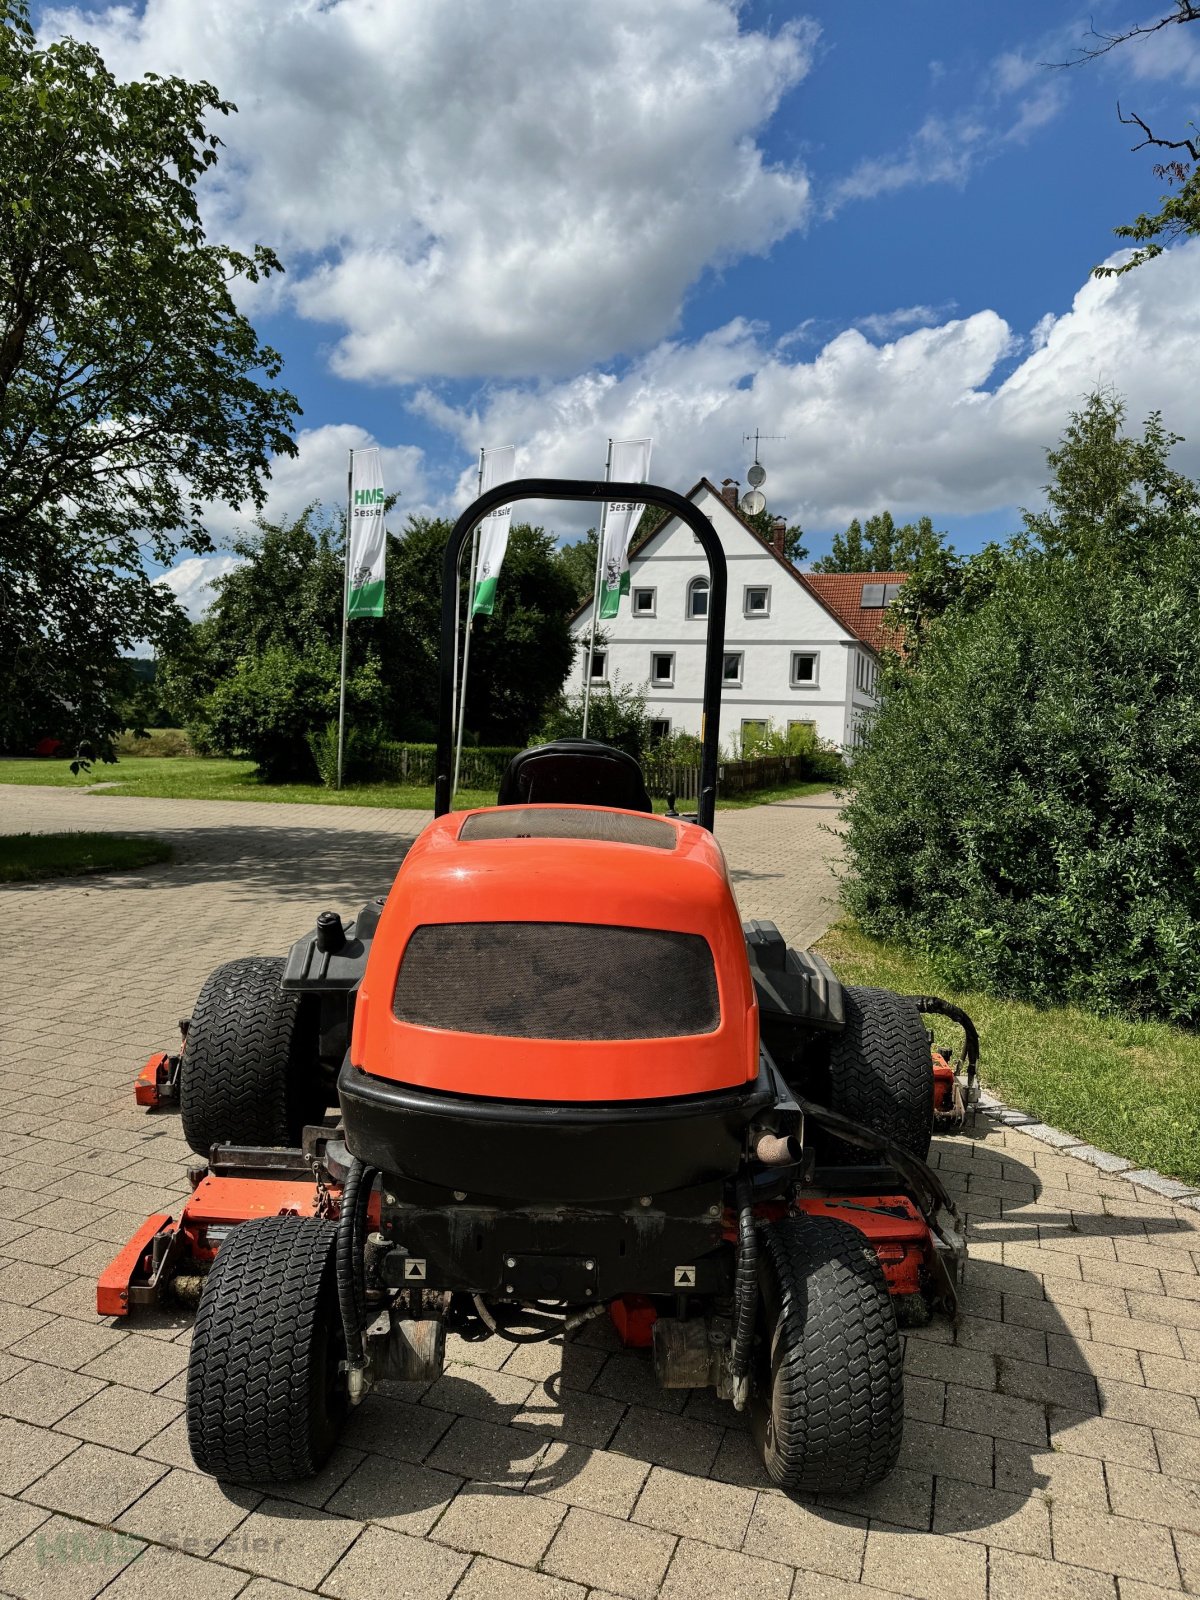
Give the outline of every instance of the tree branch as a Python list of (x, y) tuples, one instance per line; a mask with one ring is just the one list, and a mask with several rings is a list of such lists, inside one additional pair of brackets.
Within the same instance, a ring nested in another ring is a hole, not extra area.
[(1170, 149), (1186, 149), (1192, 160), (1200, 163), (1200, 140), (1188, 138), (1177, 140), (1170, 140), (1155, 136), (1145, 121), (1136, 112), (1126, 116), (1117, 102), (1118, 119), (1125, 125), (1136, 125), (1145, 135), (1142, 141), (1130, 148), (1135, 152), (1149, 145)]
[(1177, 0), (1174, 11), (1152, 23), (1140, 24), (1119, 33), (1111, 35), (1100, 32), (1093, 25), (1089, 26), (1089, 35), (1100, 42), (1097, 46), (1080, 49), (1072, 59), (1066, 61), (1043, 63), (1057, 69), (1075, 67), (1105, 55), (1118, 46), (1136, 38), (1152, 35), (1170, 26), (1189, 22), (1200, 21), (1200, 0)]

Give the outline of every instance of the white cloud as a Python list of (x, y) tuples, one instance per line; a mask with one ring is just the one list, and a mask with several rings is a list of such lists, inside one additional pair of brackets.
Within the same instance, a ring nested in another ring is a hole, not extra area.
[[(345, 504), (349, 450), (379, 445), (385, 490), (401, 495), (393, 516), (399, 523), (410, 514), (423, 514), (433, 510), (423, 451), (415, 446), (383, 446), (367, 429), (351, 424), (333, 424), (301, 431), (296, 436), (297, 456), (273, 456), (270, 466), (270, 485), (263, 515), (270, 520), (296, 516), (310, 503), (319, 502), (334, 512)], [(204, 523), (216, 542), (252, 525), (257, 514), (251, 503), (237, 510), (215, 505), (210, 507)]]
[[(314, 501), (335, 514), (346, 504), (348, 452), (380, 443), (365, 429), (353, 424), (335, 424), (299, 431), (296, 457), (272, 457), (268, 497), (262, 515), (273, 522), (295, 517)], [(379, 445), (385, 490), (401, 496), (388, 521), (398, 532), (410, 515), (441, 514), (445, 502), (431, 498), (423, 452), (416, 447)], [(195, 620), (213, 603), (212, 582), (239, 564), (239, 558), (230, 554), (186, 557), (156, 579), (174, 592), (187, 613)], [(250, 503), (238, 510), (214, 504), (208, 508), (204, 525), (218, 546), (239, 532), (252, 529), (257, 513)]]
[(119, 76), (153, 70), (211, 79), (241, 110), (220, 132), (229, 145), (206, 201), (215, 227), (228, 237), (273, 243), (290, 267), (282, 293), (305, 315), (344, 330), (331, 352), (334, 370), (350, 378), (400, 382), (425, 376), (561, 374), (648, 345), (672, 330), (688, 288), (706, 268), (769, 247), (806, 218), (809, 185), (801, 167), (769, 164), (756, 140), (784, 94), (806, 75), (818, 29), (802, 19), (769, 32), (742, 28), (735, 0), (609, 0), (602, 6), (535, 0), (504, 7), (491, 0), (407, 0), (403, 6), (366, 0), (149, 0), (97, 9), (51, 8), (44, 28), (91, 38)]
[[(1113, 387), (1127, 397), (1132, 424), (1159, 407), (1168, 425), (1186, 432), (1194, 416), (1195, 371), (1200, 367), (1200, 241), (1181, 246), (1128, 276), (1084, 283), (1067, 312), (1042, 318), (1027, 343), (990, 309), (909, 332), (879, 346), (854, 329), (839, 334), (809, 359), (792, 359), (795, 347), (767, 346), (761, 329), (738, 320), (692, 344), (663, 343), (620, 376), (595, 370), (562, 383), (494, 389), (481, 411), (457, 411), (428, 395), (418, 396), (417, 407), (469, 446), (481, 439), (519, 442), (519, 472), (594, 478), (602, 473), (605, 436), (654, 436), (654, 479), (685, 488), (700, 476), (738, 475), (745, 464), (741, 435), (757, 426), (787, 442), (763, 446), (770, 505), (821, 528), (888, 505), (895, 511), (949, 517), (1038, 502), (1046, 474), (1044, 451), (1058, 439), (1069, 414), (1098, 385)], [(1179, 450), (1180, 466), (1200, 476), (1200, 438)], [(1006, 377), (1002, 369), (1021, 350), (1028, 351)], [(472, 486), (465, 474), (459, 492), (468, 497)]]
[(996, 57), (979, 78), (972, 103), (950, 113), (930, 112), (897, 150), (859, 160), (852, 169), (828, 188), (823, 214), (833, 216), (848, 202), (867, 200), (915, 186), (946, 184), (961, 188), (980, 165), (995, 158), (1008, 145), (1023, 143), (1057, 116), (1066, 104), (1067, 85), (1031, 55), (1009, 50)]
[[(1200, 84), (1200, 27), (1173, 24), (1156, 32), (1132, 39), (1110, 51), (1101, 59), (1110, 76), (1147, 82), (1176, 82), (1190, 87)], [(1097, 41), (1089, 38), (1088, 42), (1093, 48)]]
[(208, 608), (214, 597), (213, 582), (240, 565), (239, 559), (228, 555), (203, 557), (195, 556), (186, 558), (154, 580), (173, 592), (186, 614), (193, 620), (197, 620)]
[(988, 134), (987, 124), (969, 115), (957, 115), (950, 119), (930, 114), (909, 139), (900, 154), (865, 158), (859, 161), (850, 172), (833, 185), (827, 204), (827, 214), (832, 215), (849, 201), (867, 200), (908, 187), (942, 182), (961, 187), (969, 174), (979, 151)]
[(933, 325), (947, 317), (948, 313), (955, 309), (953, 301), (938, 306), (920, 305), (898, 308), (889, 312), (869, 314), (855, 319), (854, 326), (875, 339), (886, 339), (909, 328)]

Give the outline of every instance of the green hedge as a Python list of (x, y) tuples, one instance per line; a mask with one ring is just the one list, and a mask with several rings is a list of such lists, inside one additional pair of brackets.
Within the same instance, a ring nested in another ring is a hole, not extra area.
[[(432, 743), (396, 741), (380, 737), (369, 730), (348, 728), (346, 738), (343, 768), (346, 783), (394, 782), (417, 786), (432, 786), (435, 774), (436, 746)], [(519, 747), (463, 746), (459, 787), (466, 789), (494, 788)], [(331, 787), (337, 782), (337, 724), (331, 723), (309, 738), (309, 746), (323, 783)]]
[(848, 809), (848, 904), (869, 934), (907, 942), (931, 955), (950, 983), (1040, 1002), (1076, 1002), (1094, 1010), (1200, 1024), (1200, 626), (1200, 539), (1147, 550), (1147, 561), (1108, 567), (1034, 554), (1002, 564), (991, 596), (969, 615), (951, 611), (923, 638), (915, 667), (894, 664), (884, 676), (882, 708), (852, 769), (853, 794)]

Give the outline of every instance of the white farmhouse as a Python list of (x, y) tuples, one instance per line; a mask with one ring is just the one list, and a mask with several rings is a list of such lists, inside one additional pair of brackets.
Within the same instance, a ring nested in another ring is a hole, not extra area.
[[(723, 674), (722, 745), (750, 741), (768, 723), (786, 729), (802, 723), (839, 749), (855, 745), (862, 720), (874, 709), (884, 613), (905, 573), (801, 574), (775, 547), (764, 542), (736, 508), (736, 484), (721, 490), (704, 478), (687, 495), (713, 523), (726, 553), (729, 582)], [(648, 707), (657, 737), (683, 732), (699, 735), (708, 604), (707, 560), (689, 527), (673, 517), (632, 548), (630, 559), (630, 591), (615, 618), (600, 621), (591, 663), (592, 684), (624, 682), (646, 687)], [(592, 616), (590, 600), (571, 620), (580, 658), (574, 684), (582, 688)]]

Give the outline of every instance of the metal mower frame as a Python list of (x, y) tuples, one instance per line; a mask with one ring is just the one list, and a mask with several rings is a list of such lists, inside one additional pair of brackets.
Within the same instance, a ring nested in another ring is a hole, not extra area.
[[(441, 1371), (446, 1329), (522, 1342), (562, 1335), (607, 1314), (625, 1346), (650, 1349), (664, 1387), (710, 1387), (750, 1413), (768, 1471), (785, 1488), (853, 1491), (881, 1478), (896, 1461), (901, 1421), (898, 1324), (955, 1311), (966, 1241), (952, 1198), (924, 1159), (931, 1130), (958, 1132), (973, 1109), (979, 1041), (968, 1016), (941, 1000), (843, 988), (819, 956), (790, 950), (772, 923), (741, 923), (714, 837), (727, 577), (724, 552), (710, 521), (683, 496), (654, 485), (527, 478), (484, 493), (458, 519), (444, 553), (435, 818), (406, 857), (391, 891), (347, 922), (326, 911), (280, 965), (243, 993), (279, 1001), (279, 1037), (303, 1028), (305, 1048), (254, 1064), (283, 1107), (283, 1073), (336, 1072), (339, 1117), (295, 1128), (278, 1123), (278, 1144), (239, 1140), (246, 1117), (218, 1100), (223, 1060), (240, 1073), (238, 1012), (229, 1009), (227, 1058), (184, 1023), (180, 1053), (152, 1055), (136, 1081), (136, 1103), (158, 1112), (210, 1095), (205, 1127), (227, 1120), (229, 1137), (203, 1149), (179, 1216), (152, 1215), (99, 1277), (97, 1311), (124, 1317), (171, 1298), (200, 1305), (189, 1377), (189, 1432), (198, 1464), (226, 1478), (293, 1477), (317, 1470), (344, 1414), (380, 1378), (431, 1379)], [(695, 818), (651, 818), (635, 763), (593, 740), (526, 751), (509, 769), (506, 806), (451, 814), (454, 653), (461, 553), (478, 521), (499, 505), (531, 499), (652, 503), (688, 524), (708, 558), (710, 578), (699, 795)], [(628, 1016), (610, 1025), (596, 1017), (597, 987), (576, 989), (580, 950), (596, 948), (616, 961)], [(259, 1360), (309, 1373), (306, 1383), (260, 1388), (252, 1417), (242, 1375)], [(964, 1028), (961, 1062), (933, 1048), (922, 1016), (941, 1013)], [(236, 1009), (240, 978), (233, 962), (205, 987)], [(189, 1079), (189, 1050), (207, 1061), (204, 1083)]]

